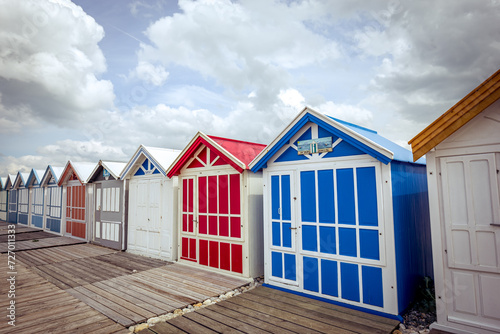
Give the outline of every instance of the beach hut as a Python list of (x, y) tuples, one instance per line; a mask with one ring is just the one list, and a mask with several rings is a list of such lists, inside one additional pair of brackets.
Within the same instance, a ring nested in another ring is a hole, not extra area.
[(306, 107), (249, 165), (253, 172), (263, 171), (264, 197), (264, 235), (265, 281), (267, 285), (373, 313), (400, 319), (400, 315), (412, 301), (419, 278), (432, 273), (427, 189), (424, 164), (412, 162), (411, 152), (384, 138), (372, 130), (339, 120), (317, 112)]
[(40, 185), (41, 178), (46, 170), (38, 170), (32, 169), (27, 179), (25, 188), (28, 188), (28, 193), (30, 206), (29, 211), (29, 217), (28, 221), (30, 226), (39, 228), (43, 228), (44, 204), (44, 189)]
[(46, 169), (40, 182), (44, 195), (44, 204), (45, 202), (44, 210), (43, 227), (45, 230), (57, 233), (62, 234), (61, 224), (62, 220), (63, 204), (62, 198), (63, 188), (58, 183), (64, 169), (64, 167), (60, 167), (49, 165)]
[(17, 201), (18, 200), (17, 191), (13, 187), (15, 181), (16, 175), (10, 174), (9, 174), (7, 178), (7, 182), (6, 183), (5, 188), (8, 192), (8, 206), (7, 219), (9, 223), (17, 223), (17, 214), (18, 210)]
[(87, 162), (76, 162), (68, 161), (59, 180), (58, 185), (63, 187), (63, 202), (65, 215), (64, 219), (65, 225), (65, 235), (88, 240), (89, 230), (89, 211), (91, 208), (91, 202), (87, 199), (92, 198), (92, 187), (86, 187), (86, 182), (96, 164)]
[(263, 274), (262, 196), (262, 173), (251, 173), (248, 168), (249, 162), (264, 149), (265, 145), (206, 135), (199, 131), (167, 171), (167, 177), (179, 177), (179, 193), (178, 221), (180, 261), (248, 277), (255, 277)]
[(500, 333), (500, 176), (500, 69), (472, 91), (427, 127), (410, 141), (415, 160), (426, 154), (427, 160), (427, 177), (428, 181), (437, 311), (437, 323), (431, 327), (455, 333)]
[(126, 195), (124, 185), (125, 181), (120, 179), (121, 173), (126, 164), (125, 162), (118, 162), (104, 161), (100, 160), (97, 164), (87, 180), (88, 186), (93, 186), (94, 202), (91, 228), (92, 232), (91, 241), (97, 244), (115, 249), (122, 250), (126, 249), (126, 228), (125, 212)]
[(149, 147), (140, 145), (122, 172), (121, 179), (129, 183), (128, 214), (127, 251), (145, 256), (172, 261), (177, 260), (177, 241), (175, 228), (177, 201), (177, 178), (166, 179), (166, 170), (181, 151), (172, 149)]
[(8, 203), (8, 190), (6, 187), (8, 178), (6, 177), (1, 177), (0, 180), (0, 220), (3, 221), (7, 221)]
[(25, 225), (29, 225), (29, 190), (26, 186), (26, 182), (29, 176), (29, 173), (18, 172), (15, 180), (13, 185), (13, 189), (17, 191), (18, 202), (17, 203), (18, 207), (17, 216), (17, 223)]

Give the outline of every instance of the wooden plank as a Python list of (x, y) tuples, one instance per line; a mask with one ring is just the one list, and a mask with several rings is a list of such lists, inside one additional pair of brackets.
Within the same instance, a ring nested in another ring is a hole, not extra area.
[(267, 313), (251, 308), (241, 299), (236, 299), (234, 297), (222, 303), (216, 305), (232, 310), (241, 314), (240, 319), (251, 317), (248, 321), (252, 321), (255, 325), (272, 333), (282, 333), (283, 331), (287, 331), (295, 333), (307, 333), (311, 334), (320, 332), (283, 319), (284, 318), (275, 317)]
[(163, 334), (167, 333), (172, 334), (181, 334), (186, 333), (186, 332), (168, 323), (164, 322), (159, 322), (161, 323), (158, 323), (153, 326), (149, 327), (149, 329), (152, 333), (159, 334)]
[[(293, 313), (265, 305), (262, 305), (256, 302), (242, 298), (239, 298), (241, 295), (229, 299), (228, 302), (229, 302), (247, 307), (262, 313), (267, 314), (276, 318), (283, 320), (287, 323), (291, 323), (295, 325), (299, 325), (303, 328), (313, 330), (317, 332), (341, 334), (350, 334), (354, 332), (345, 330), (339, 329), (333, 332), (332, 327), (326, 324), (319, 322), (317, 322), (309, 318), (300, 317)], [(282, 327), (285, 323), (283, 322), (278, 325)], [(304, 332), (299, 330), (299, 333)]]
[[(77, 327), (72, 329), (71, 334), (82, 334), (86, 333), (101, 334), (107, 334), (116, 331), (126, 329), (123, 326), (114, 322), (108, 318), (103, 316), (103, 319), (94, 322), (90, 324), (81, 325)], [(127, 328), (127, 332), (129, 332), (128, 330)]]
[(253, 295), (261, 298), (283, 302), (293, 308), (300, 308), (304, 313), (317, 315), (319, 317), (325, 316), (335, 321), (339, 324), (342, 323), (346, 326), (358, 326), (362, 328), (367, 326), (367, 331), (372, 331), (375, 333), (379, 330), (383, 332), (392, 331), (399, 323), (398, 321), (372, 315), (365, 316), (367, 313), (340, 307), (336, 308), (331, 308), (329, 303), (309, 299), (304, 297), (299, 299), (293, 298), (294, 294), (286, 293), (285, 292), (265, 287), (259, 287), (244, 295), (247, 297)]
[[(166, 299), (152, 292), (128, 283), (115, 278), (115, 279), (99, 282), (99, 284), (104, 284), (112, 287), (123, 292), (133, 291), (133, 293), (139, 295), (138, 299), (140, 299), (147, 302), (155, 307), (162, 309), (167, 313), (176, 309), (177, 305), (169, 299)], [(147, 301), (143, 299), (148, 298)]]
[(137, 291), (142, 291), (147, 293), (150, 297), (154, 299), (159, 300), (176, 308), (187, 306), (186, 302), (178, 300), (179, 299), (172, 298), (165, 293), (165, 290), (156, 287), (144, 281), (137, 281), (133, 275), (129, 276), (124, 276), (115, 278), (115, 282), (119, 282), (130, 288), (133, 288)]
[(210, 310), (216, 312), (220, 313), (235, 319), (239, 319), (241, 321), (267, 332), (280, 334), (286, 331), (290, 331), (290, 329), (286, 329), (278, 326), (273, 323), (274, 319), (278, 324), (280, 320), (261, 313), (256, 312), (252, 313), (251, 310), (241, 306), (224, 302), (209, 306)]
[[(249, 324), (214, 311), (209, 308), (204, 308), (197, 311), (200, 314), (213, 321), (208, 321), (205, 319), (202, 320), (206, 321), (200, 323), (220, 333), (219, 327), (223, 325), (222, 329), (230, 333), (239, 333), (243, 332), (248, 333), (266, 333), (268, 332)], [(213, 328), (213, 323), (219, 324)], [(192, 320), (196, 321), (195, 319)], [(229, 327), (229, 329), (226, 328)]]
[(132, 326), (135, 322), (130, 319), (107, 307), (79, 292), (73, 289), (65, 290), (75, 297), (99, 312), (105, 315), (114, 321), (117, 322), (126, 327)]
[(91, 284), (87, 285), (83, 287), (113, 302), (122, 307), (132, 311), (138, 314), (147, 319), (159, 315), (156, 313), (154, 313), (142, 308), (136, 304), (131, 303), (129, 301), (102, 289)]
[(134, 303), (138, 306), (157, 315), (167, 313), (167, 310), (157, 307), (147, 302), (147, 301), (152, 300), (140, 294), (136, 293), (133, 291), (124, 289), (124, 291), (121, 291), (110, 286), (106, 285), (101, 282), (97, 282), (92, 284), (93, 285), (117, 296), (123, 299)]
[(355, 310), (337, 305), (329, 303), (324, 303), (307, 297), (285, 292), (267, 287), (261, 286), (251, 291), (253, 293), (260, 293), (261, 295), (277, 293), (286, 294), (288, 298), (295, 300), (299, 302), (310, 303), (321, 303), (322, 307), (326, 309), (335, 310), (340, 312), (345, 313), (361, 318), (371, 320), (382, 323), (387, 324), (391, 326), (396, 326), (399, 322), (396, 320), (383, 317), (368, 313)]
[(201, 334), (210, 333), (218, 333), (185, 317), (181, 316), (180, 316), (170, 320), (169, 319), (169, 323), (174, 326), (188, 333), (197, 333)]
[(246, 333), (235, 328), (234, 329), (234, 324), (225, 324), (206, 316), (198, 311), (190, 313), (184, 314), (183, 316), (202, 325), (211, 329), (219, 333), (231, 333), (235, 334), (242, 333)]
[[(88, 289), (89, 285), (85, 285), (87, 286), (82, 286), (74, 288), (73, 290), (78, 292), (98, 303), (129, 319), (135, 323), (142, 322), (148, 319), (147, 318), (129, 309), (124, 307), (113, 300), (109, 299), (102, 295), (93, 291)], [(114, 319), (106, 313), (101, 312), (112, 319)]]

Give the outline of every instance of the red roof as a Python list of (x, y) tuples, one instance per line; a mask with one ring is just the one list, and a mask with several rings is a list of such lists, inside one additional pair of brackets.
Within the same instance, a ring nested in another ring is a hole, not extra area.
[(233, 155), (247, 166), (246, 168), (247, 170), (249, 164), (266, 146), (266, 145), (255, 143), (242, 141), (231, 139), (213, 136), (207, 136), (216, 142), (226, 150)]
[[(220, 156), (225, 161), (238, 171), (241, 173), (245, 169), (249, 169), (248, 165), (267, 145), (213, 136), (208, 136), (199, 132), (179, 156), (173, 166), (171, 166), (167, 172), (167, 176), (171, 177), (175, 175), (179, 175), (181, 169), (193, 156), (197, 149), (202, 145), (208, 147)], [(223, 149), (221, 150), (217, 147), (219, 146)], [(245, 165), (243, 170), (241, 165)]]

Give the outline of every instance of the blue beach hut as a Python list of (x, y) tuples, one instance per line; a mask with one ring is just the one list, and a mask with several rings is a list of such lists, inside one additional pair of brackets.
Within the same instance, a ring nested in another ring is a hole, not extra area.
[(41, 189), (41, 178), (45, 171), (32, 169), (26, 182), (26, 188), (28, 188), (29, 201), (30, 205), (29, 212), (29, 224), (34, 227), (43, 228), (44, 201), (43, 187)]
[(62, 191), (63, 187), (58, 185), (59, 180), (65, 167), (48, 165), (40, 181), (40, 185), (44, 191), (44, 204), (43, 227), (45, 230), (57, 233), (62, 233), (61, 229), (62, 207)]
[(397, 319), (412, 301), (419, 277), (432, 275), (432, 260), (425, 164), (421, 162), (413, 163), (411, 152), (382, 137), (375, 131), (336, 119), (306, 108), (249, 164), (253, 172), (263, 170), (264, 197), (264, 239), (265, 283), (269, 286)]
[(8, 192), (8, 200), (7, 217), (7, 221), (10, 223), (17, 223), (17, 191), (13, 187), (16, 177), (17, 176), (13, 174), (9, 174), (7, 178), (7, 182), (6, 183), (5, 188)]
[(25, 225), (29, 225), (29, 191), (26, 187), (26, 182), (29, 176), (29, 173), (18, 172), (16, 178), (14, 182), (13, 188), (17, 193), (17, 223)]
[(0, 180), (0, 220), (3, 221), (7, 221), (8, 201), (8, 190), (6, 187), (8, 178), (6, 177), (1, 177)]

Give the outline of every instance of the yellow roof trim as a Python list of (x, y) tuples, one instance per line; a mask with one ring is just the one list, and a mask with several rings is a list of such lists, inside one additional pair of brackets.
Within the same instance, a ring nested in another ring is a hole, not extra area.
[(414, 162), (424, 155), (463, 126), (493, 103), (500, 98), (500, 69), (498, 71), (482, 83), (437, 119), (408, 142), (412, 148)]

